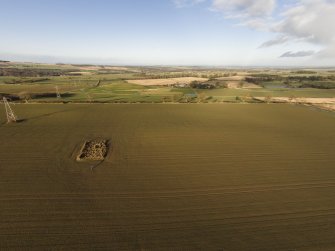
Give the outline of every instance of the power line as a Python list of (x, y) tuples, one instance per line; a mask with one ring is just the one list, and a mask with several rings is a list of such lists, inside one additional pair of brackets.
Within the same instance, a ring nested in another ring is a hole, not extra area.
[(61, 97), (61, 96), (59, 92), (58, 86), (55, 87), (56, 91), (56, 96), (59, 100)]
[(9, 104), (6, 98), (4, 97), (3, 96), (3, 100), (5, 107), (7, 119), (7, 123), (16, 122), (17, 122), (17, 118), (14, 113)]

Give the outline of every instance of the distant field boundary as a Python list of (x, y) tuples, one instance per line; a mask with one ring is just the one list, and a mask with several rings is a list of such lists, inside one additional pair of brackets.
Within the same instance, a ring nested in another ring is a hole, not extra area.
[(127, 80), (128, 83), (140, 85), (145, 86), (167, 86), (177, 84), (189, 84), (194, 81), (201, 81), (205, 82), (208, 81), (208, 78), (192, 77), (182, 77), (178, 78), (165, 78), (149, 79)]

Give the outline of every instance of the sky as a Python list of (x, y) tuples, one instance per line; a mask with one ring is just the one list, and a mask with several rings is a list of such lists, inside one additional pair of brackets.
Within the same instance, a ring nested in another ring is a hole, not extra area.
[(27, 61), (46, 63), (71, 63), (125, 65), (188, 65), (211, 66), (289, 66), (335, 66), (335, 0), (56, 0), (0, 0), (0, 60)]

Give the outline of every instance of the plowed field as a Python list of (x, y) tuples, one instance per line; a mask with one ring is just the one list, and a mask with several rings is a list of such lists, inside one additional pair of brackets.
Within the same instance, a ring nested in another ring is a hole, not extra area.
[[(26, 104), (13, 107), (18, 116), (26, 120), (17, 124), (4, 124), (4, 113), (1, 105), (0, 131), (0, 249), (33, 250), (258, 250), (335, 250), (335, 245), (335, 114), (307, 107), (283, 104), (249, 104), (139, 105), (104, 105), (100, 104), (66, 105)], [(110, 141), (111, 148), (104, 162), (98, 163), (75, 161), (83, 142), (95, 138), (102, 138)]]

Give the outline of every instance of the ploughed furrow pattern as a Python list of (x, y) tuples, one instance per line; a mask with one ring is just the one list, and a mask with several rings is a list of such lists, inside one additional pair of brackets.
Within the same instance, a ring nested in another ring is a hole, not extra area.
[[(333, 114), (310, 109), (306, 107), (283, 105), (88, 105), (28, 105), (16, 105), (16, 112), (27, 119), (21, 123), (0, 126), (0, 167), (0, 250), (335, 250), (335, 153), (335, 118)], [(93, 169), (89, 162), (76, 162), (77, 151), (84, 142), (95, 138), (107, 139), (111, 144), (111, 151), (103, 162)]]

